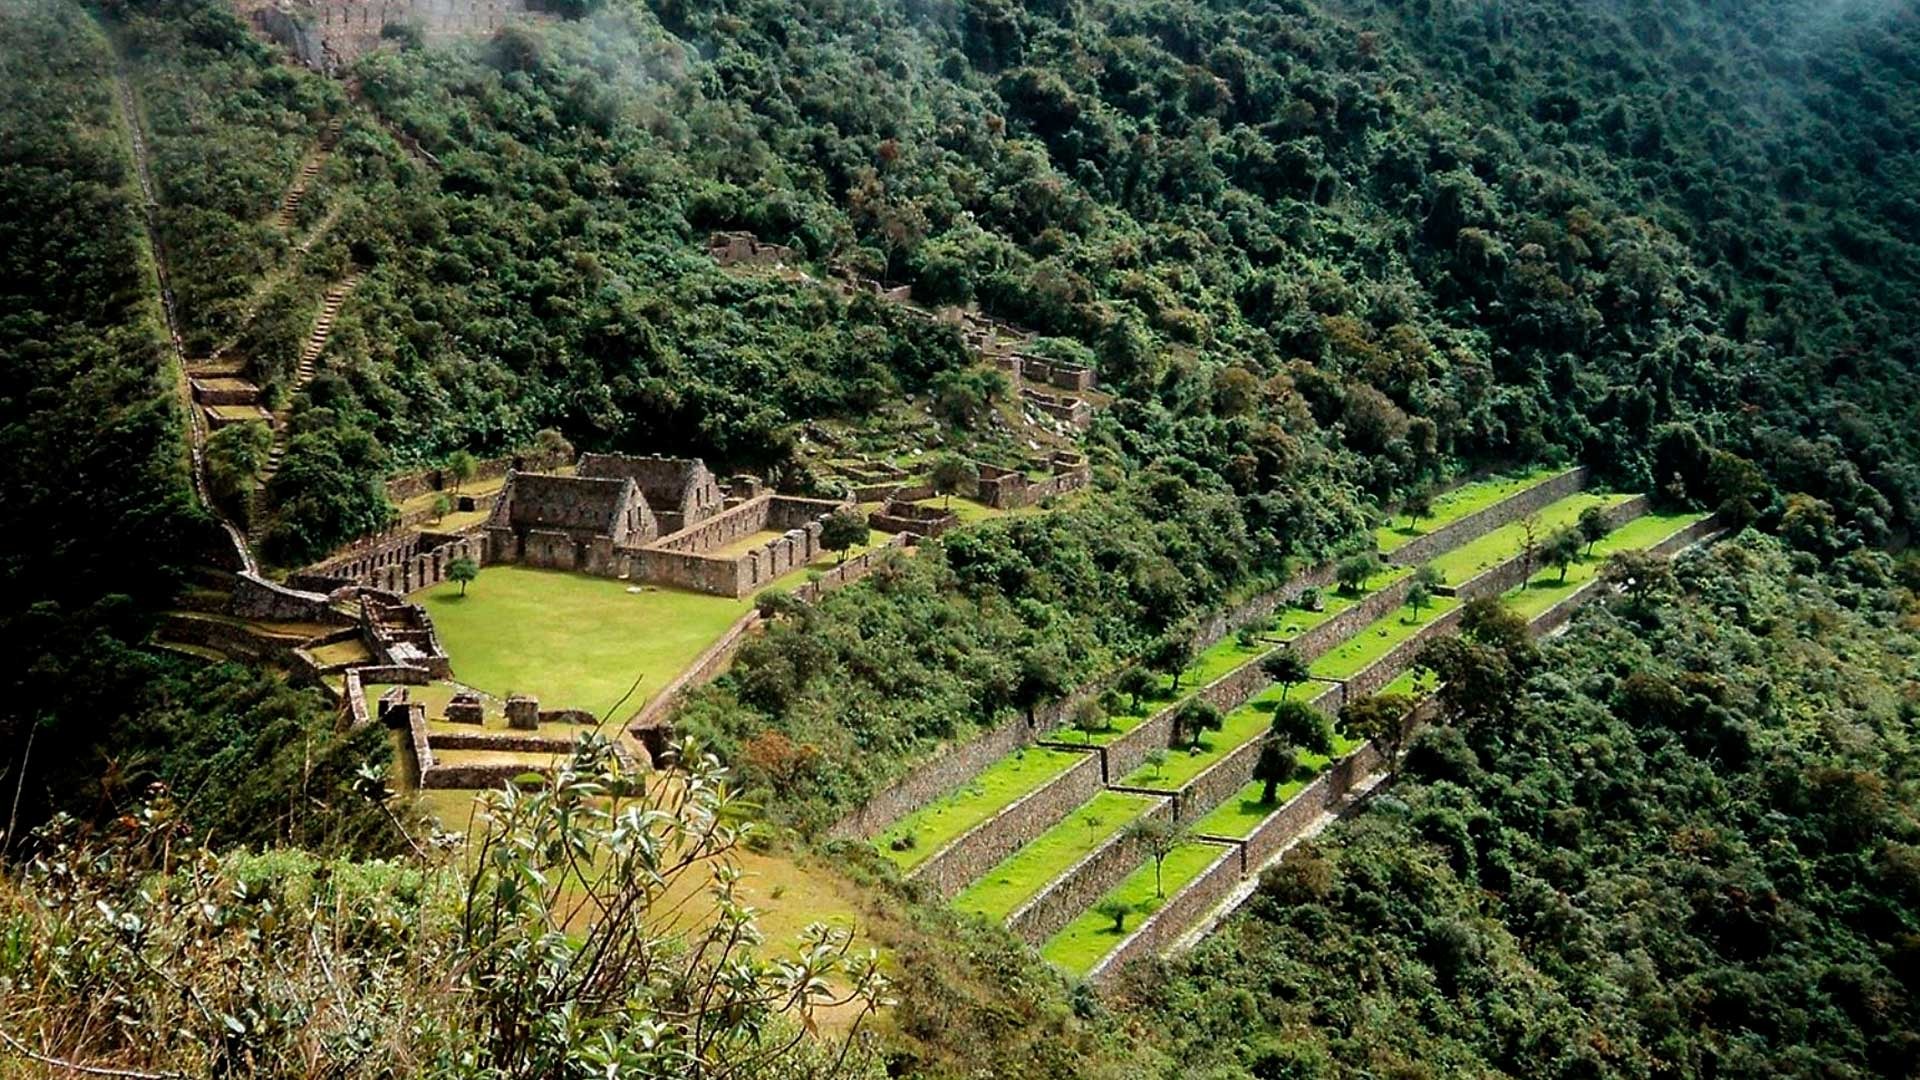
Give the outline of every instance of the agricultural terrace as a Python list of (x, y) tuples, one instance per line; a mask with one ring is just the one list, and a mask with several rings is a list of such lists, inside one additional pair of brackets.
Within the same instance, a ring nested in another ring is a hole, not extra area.
[(1591, 554), (1585, 553), (1568, 568), (1563, 580), (1557, 567), (1545, 570), (1527, 582), (1525, 586), (1508, 593), (1503, 600), (1523, 617), (1531, 620), (1572, 594), (1595, 577), (1608, 558), (1619, 552), (1651, 548), (1704, 519), (1705, 514), (1661, 512), (1644, 515), (1616, 529), (1594, 545)]
[(1411, 525), (1405, 513), (1389, 514), (1389, 520), (1374, 531), (1379, 553), (1388, 554), (1411, 541), (1492, 506), (1564, 471), (1560, 466), (1531, 469), (1508, 476), (1492, 477), (1463, 484), (1432, 499), (1431, 513)]
[(997, 761), (962, 788), (901, 819), (877, 838), (878, 847), (903, 871), (910, 870), (951, 841), (1071, 767), (1083, 758), (1081, 753), (1035, 746), (1027, 747)]
[(1310, 670), (1317, 679), (1347, 679), (1366, 669), (1438, 617), (1458, 606), (1458, 601), (1450, 597), (1434, 596), (1417, 615), (1408, 607), (1404, 606), (1365, 627), (1345, 642), (1324, 654), (1310, 665)]
[[(1441, 574), (1445, 583), (1457, 586), (1523, 552), (1526, 547), (1528, 522), (1523, 520), (1511, 523), (1435, 557), (1428, 565)], [(1535, 542), (1542, 544), (1555, 532), (1574, 525), (1583, 511), (1590, 507), (1610, 508), (1632, 499), (1631, 495), (1581, 492), (1550, 504), (1531, 515)]]
[[(1083, 976), (1169, 898), (1232, 849), (1225, 846), (1201, 842), (1188, 842), (1175, 847), (1158, 868), (1150, 858), (1092, 907), (1046, 942), (1041, 951), (1044, 957), (1063, 969)], [(1101, 910), (1114, 903), (1125, 905), (1128, 913), (1120, 923)]]
[(1121, 832), (1147, 812), (1158, 801), (1150, 796), (1103, 790), (1074, 810), (1068, 817), (1018, 850), (957, 896), (953, 903), (958, 910), (974, 913), (997, 923), (1004, 920), (1067, 868)]

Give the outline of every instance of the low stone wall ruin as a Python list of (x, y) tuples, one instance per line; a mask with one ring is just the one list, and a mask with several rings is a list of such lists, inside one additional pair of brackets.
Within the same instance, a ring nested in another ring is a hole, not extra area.
[[(640, 549), (623, 549), (628, 574), (639, 579), (711, 594), (737, 597), (745, 595), (791, 571), (808, 565), (821, 555), (821, 520), (844, 504), (838, 502), (762, 494), (695, 525)], [(736, 555), (719, 556), (708, 553), (759, 531), (785, 529), (784, 535)]]

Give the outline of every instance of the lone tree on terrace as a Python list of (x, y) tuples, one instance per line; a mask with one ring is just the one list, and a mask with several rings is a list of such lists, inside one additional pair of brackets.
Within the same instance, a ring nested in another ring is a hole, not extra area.
[(467, 586), (479, 576), (480, 568), (477, 562), (470, 558), (462, 557), (454, 560), (447, 566), (447, 578), (460, 584), (460, 596), (466, 596)]
[(1282, 687), (1282, 702), (1286, 700), (1292, 686), (1307, 682), (1311, 676), (1308, 662), (1291, 648), (1282, 648), (1269, 655), (1261, 663), (1262, 672)]
[(1176, 715), (1176, 727), (1189, 742), (1189, 750), (1197, 750), (1202, 736), (1206, 731), (1222, 729), (1224, 722), (1224, 717), (1219, 708), (1209, 702), (1196, 698), (1187, 702)]
[(471, 480), (477, 469), (477, 462), (471, 453), (465, 450), (457, 450), (448, 457), (445, 468), (448, 475), (452, 478), (456, 493), (460, 490), (463, 484)]
[(1575, 528), (1557, 530), (1547, 540), (1543, 549), (1544, 562), (1559, 569), (1559, 581), (1564, 584), (1571, 564), (1578, 559), (1582, 548), (1583, 534)]
[(1066, 691), (1068, 662), (1061, 645), (1049, 643), (1028, 649), (1022, 657), (1019, 678), (1014, 689), (1016, 703), (1024, 711), (1030, 728), (1037, 726), (1037, 709), (1043, 702), (1059, 698)]
[(1142, 698), (1152, 693), (1157, 688), (1157, 680), (1151, 670), (1141, 666), (1135, 666), (1127, 669), (1119, 678), (1115, 687), (1129, 698), (1129, 712), (1138, 713)]
[(1407, 729), (1407, 717), (1414, 705), (1413, 698), (1397, 694), (1379, 694), (1350, 702), (1341, 710), (1341, 724), (1351, 736), (1373, 742), (1385, 757), (1388, 776), (1393, 777)]
[(1142, 818), (1128, 827), (1126, 835), (1136, 846), (1144, 848), (1154, 864), (1156, 880), (1156, 896), (1161, 897), (1165, 896), (1162, 878), (1164, 861), (1178, 846), (1182, 839), (1180, 831), (1169, 821), (1164, 818)]
[(1291, 780), (1298, 766), (1297, 753), (1293, 747), (1276, 737), (1270, 737), (1263, 744), (1252, 774), (1254, 779), (1264, 784), (1262, 802), (1271, 804), (1275, 799), (1278, 786)]
[(1406, 596), (1405, 603), (1412, 611), (1415, 621), (1419, 619), (1421, 611), (1433, 601), (1433, 591), (1429, 585), (1419, 580), (1415, 580), (1409, 587)]
[(866, 516), (855, 507), (847, 506), (835, 510), (822, 522), (821, 543), (823, 547), (837, 554), (839, 563), (844, 563), (848, 549), (867, 543), (871, 534), (871, 528)]
[(930, 468), (929, 479), (935, 491), (944, 496), (944, 507), (950, 509), (951, 498), (954, 494), (971, 495), (978, 490), (979, 472), (973, 462), (956, 454), (944, 453), (935, 458)]
[(1408, 531), (1414, 530), (1419, 520), (1431, 514), (1433, 499), (1430, 491), (1423, 489), (1407, 496), (1402, 507), (1408, 516)]
[(1376, 555), (1370, 552), (1362, 552), (1343, 559), (1336, 568), (1336, 578), (1343, 592), (1351, 596), (1357, 596), (1363, 591), (1366, 583), (1379, 569), (1379, 561)]
[(1082, 701), (1075, 709), (1073, 717), (1074, 727), (1083, 734), (1085, 742), (1090, 746), (1093, 735), (1110, 729), (1111, 723), (1108, 714), (1096, 700)]
[(1585, 555), (1591, 556), (1594, 545), (1608, 534), (1610, 528), (1606, 512), (1598, 505), (1587, 507), (1581, 511), (1575, 527), (1585, 544)]
[(1192, 663), (1197, 651), (1191, 636), (1176, 628), (1157, 640), (1150, 649), (1146, 659), (1148, 665), (1153, 671), (1171, 676), (1171, 691), (1177, 695), (1185, 668)]
[(431, 508), (434, 521), (438, 524), (452, 509), (452, 501), (445, 492), (435, 494)]
[(1134, 912), (1134, 904), (1116, 898), (1104, 900), (1096, 906), (1095, 911), (1103, 917), (1113, 920), (1113, 929), (1116, 934), (1125, 933), (1125, 919)]
[(1169, 759), (1169, 755), (1165, 749), (1155, 748), (1148, 753), (1145, 758), (1145, 764), (1151, 768), (1153, 777), (1156, 781), (1161, 777), (1163, 769)]
[(1331, 755), (1333, 748), (1331, 724), (1325, 714), (1305, 702), (1283, 701), (1275, 709), (1271, 722), (1271, 730), (1274, 735), (1293, 746), (1324, 755)]

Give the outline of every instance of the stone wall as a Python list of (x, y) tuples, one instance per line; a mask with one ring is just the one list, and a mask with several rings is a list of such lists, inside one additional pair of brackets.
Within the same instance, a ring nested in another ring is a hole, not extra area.
[(662, 534), (675, 532), (719, 514), (725, 507), (725, 498), (717, 479), (700, 459), (692, 458), (588, 453), (580, 458), (577, 471), (581, 477), (633, 480), (658, 519)]
[(1086, 488), (1091, 484), (1091, 470), (1083, 458), (1076, 455), (1056, 455), (1050, 464), (1052, 473), (1043, 480), (1031, 480), (1024, 472), (1002, 468), (985, 463), (975, 463), (980, 476), (975, 497), (983, 504), (998, 509), (1016, 509), (1036, 504)]
[[(1067, 869), (1007, 918), (1007, 930), (1036, 947), (1067, 926), (1150, 857), (1149, 848), (1139, 839), (1128, 834), (1130, 827), (1112, 836)], [(1137, 822), (1172, 821), (1174, 808), (1172, 800), (1162, 799), (1138, 818)]]
[(1388, 561), (1402, 565), (1419, 565), (1440, 554), (1585, 488), (1589, 480), (1591, 470), (1583, 466), (1564, 472), (1480, 511), (1457, 520), (1409, 542), (1386, 556)]
[[(478, 459), (473, 474), (464, 484), (483, 483), (504, 477), (509, 471), (546, 472), (567, 465), (567, 456), (563, 453), (532, 451), (526, 453)], [(385, 486), (389, 501), (398, 504), (432, 491), (450, 491), (456, 481), (446, 468), (436, 467), (398, 475), (389, 479)]]
[(1241, 879), (1239, 846), (1221, 846), (1221, 854), (1199, 875), (1169, 897), (1160, 909), (1149, 916), (1089, 973), (1089, 980), (1098, 985), (1109, 985), (1117, 974), (1133, 960), (1158, 954), (1166, 949), (1235, 888)]
[(229, 609), (233, 615), (248, 620), (319, 622), (342, 624), (349, 621), (331, 608), (328, 596), (320, 593), (295, 590), (266, 579), (251, 571), (243, 571), (235, 575)]
[[(420, 550), (396, 561), (382, 563), (367, 570), (357, 581), (372, 588), (402, 596), (445, 581), (454, 561), (464, 558), (482, 565), (488, 554), (488, 544), (479, 537), (456, 536), (451, 538), (434, 536), (443, 542), (428, 550)], [(423, 539), (433, 534), (422, 534)]]
[[(624, 553), (630, 574), (642, 579), (717, 595), (741, 597), (792, 571), (807, 566), (822, 554), (821, 537), (823, 519), (844, 503), (763, 494), (649, 546)], [(758, 531), (784, 528), (784, 535), (737, 554), (720, 556), (707, 553)]]
[(905, 877), (943, 900), (953, 897), (999, 862), (1060, 821), (1103, 788), (1100, 763), (1096, 755), (1088, 754), (1055, 778), (954, 839), (910, 871)]
[(911, 533), (930, 538), (939, 536), (958, 524), (958, 516), (937, 506), (921, 506), (913, 503), (889, 499), (880, 509), (868, 514), (868, 524), (875, 530), (891, 534)]

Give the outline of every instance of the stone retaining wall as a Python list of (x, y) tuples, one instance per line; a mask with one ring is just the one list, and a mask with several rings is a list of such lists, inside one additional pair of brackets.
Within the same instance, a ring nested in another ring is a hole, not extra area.
[[(1119, 883), (1151, 855), (1143, 841), (1129, 834), (1134, 823), (1125, 828), (1080, 859), (1009, 916), (1006, 925), (1009, 931), (1036, 947), (1073, 921)], [(1138, 822), (1171, 821), (1174, 815), (1174, 802), (1163, 798), (1134, 821)]]
[(340, 704), (342, 711), (340, 726), (343, 730), (354, 731), (370, 723), (372, 718), (365, 701), (363, 680), (359, 669), (350, 668), (343, 674), (343, 687)]
[[(1412, 578), (1404, 577), (1366, 597), (1352, 607), (1299, 634), (1282, 648), (1293, 648), (1309, 663), (1362, 628), (1403, 605)], [(1103, 749), (1109, 779), (1114, 782), (1136, 770), (1155, 749), (1168, 749), (1173, 739), (1174, 719), (1185, 699), (1170, 704)], [(1272, 683), (1259, 666), (1264, 656), (1252, 660), (1198, 691), (1198, 696), (1226, 712), (1239, 707)], [(1237, 610), (1251, 623), (1270, 616), (1277, 607), (1253, 602)], [(1247, 624), (1222, 621), (1221, 627)], [(1293, 589), (1295, 599), (1306, 584)]]
[(1238, 845), (1222, 846), (1220, 855), (1199, 875), (1169, 897), (1160, 909), (1149, 916), (1090, 972), (1088, 978), (1096, 984), (1105, 985), (1128, 963), (1139, 958), (1158, 954), (1172, 944), (1237, 886), (1241, 878), (1241, 855)]
[(505, 751), (539, 754), (571, 754), (573, 745), (571, 738), (559, 740), (529, 732), (491, 731), (438, 732), (429, 734), (429, 745), (435, 750), (472, 750)]
[(244, 571), (235, 575), (229, 608), (232, 614), (240, 618), (267, 621), (325, 622), (331, 624), (343, 624), (349, 620), (331, 608), (329, 599), (325, 594), (295, 590), (270, 581), (251, 571)]
[(1054, 779), (1012, 803), (942, 847), (906, 875), (907, 880), (916, 882), (942, 900), (950, 899), (998, 863), (1054, 825), (1104, 787), (1098, 756), (1089, 753)]
[(1475, 513), (1459, 519), (1411, 541), (1385, 556), (1389, 562), (1402, 565), (1419, 565), (1440, 554), (1585, 488), (1590, 478), (1590, 469), (1582, 466), (1564, 472)]

